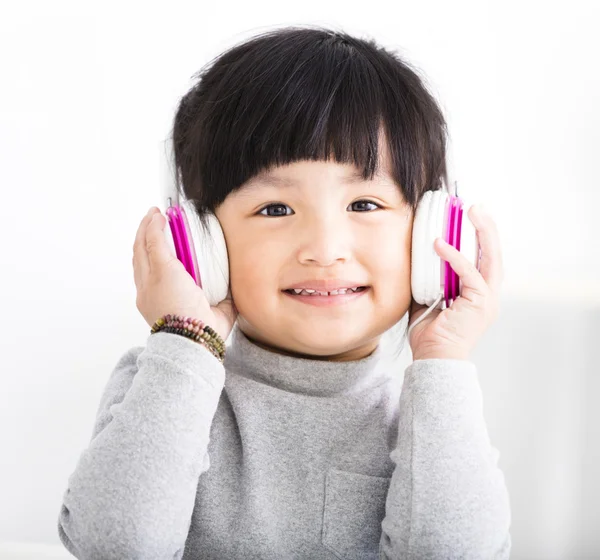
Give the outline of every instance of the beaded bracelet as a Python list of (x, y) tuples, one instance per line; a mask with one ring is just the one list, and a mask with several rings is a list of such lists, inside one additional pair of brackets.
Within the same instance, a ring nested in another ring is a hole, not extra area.
[(202, 344), (221, 362), (224, 362), (225, 352), (225, 343), (219, 334), (201, 320), (179, 315), (175, 315), (167, 314), (157, 320), (151, 328), (151, 335), (160, 332), (165, 332), (179, 334)]

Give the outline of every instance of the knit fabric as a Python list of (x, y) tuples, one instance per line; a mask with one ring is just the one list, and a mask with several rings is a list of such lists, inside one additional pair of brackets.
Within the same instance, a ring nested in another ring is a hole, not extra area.
[(499, 452), (490, 444), (482, 408), (482, 396), (475, 364), (467, 360), (435, 359), (413, 361), (402, 373), (380, 346), (366, 358), (347, 362), (305, 359), (278, 354), (261, 348), (248, 339), (235, 324), (223, 365), (203, 346), (180, 335), (161, 332), (149, 336), (145, 347), (133, 347), (122, 356), (111, 374), (100, 401), (92, 437), (68, 480), (57, 522), (61, 542), (76, 558), (93, 560), (356, 559), (509, 559), (511, 544), (509, 495), (498, 463)]

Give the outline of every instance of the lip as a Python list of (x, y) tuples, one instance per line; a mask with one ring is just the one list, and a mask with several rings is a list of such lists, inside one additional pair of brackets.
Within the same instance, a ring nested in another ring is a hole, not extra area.
[(362, 286), (366, 286), (368, 284), (349, 279), (345, 279), (318, 279), (308, 280), (294, 284), (284, 289), (302, 289), (300, 288), (311, 289), (323, 292), (329, 292), (343, 288), (354, 288)]
[(370, 287), (365, 287), (367, 288), (359, 292), (332, 296), (308, 295), (293, 295), (285, 291), (281, 291), (286, 296), (295, 300), (299, 303), (302, 303), (319, 307), (327, 307), (343, 305), (353, 302), (370, 291)]

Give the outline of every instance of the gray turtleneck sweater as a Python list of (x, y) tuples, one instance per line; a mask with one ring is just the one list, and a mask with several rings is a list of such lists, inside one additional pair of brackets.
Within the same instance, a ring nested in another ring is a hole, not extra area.
[(58, 533), (63, 544), (76, 558), (91, 560), (176, 560), (433, 559), (508, 559), (511, 547), (509, 498), (502, 471), (497, 467), (498, 451), (491, 446), (482, 410), (482, 396), (475, 366), (471, 361), (430, 359), (413, 361), (403, 373), (395, 369), (380, 345), (369, 357), (345, 363), (295, 358), (267, 351), (251, 342), (235, 324), (223, 365), (205, 347), (180, 335), (160, 332), (149, 336), (145, 347), (133, 347), (121, 357), (111, 374), (100, 402), (91, 440), (69, 478), (58, 520)]

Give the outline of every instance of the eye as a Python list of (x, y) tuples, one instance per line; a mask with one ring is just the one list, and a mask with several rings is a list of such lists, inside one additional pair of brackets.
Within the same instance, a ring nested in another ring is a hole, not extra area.
[[(266, 206), (257, 213), (260, 215), (264, 215), (270, 217), (279, 217), (287, 215), (284, 210), (283, 214), (280, 210), (282, 208), (290, 208), (290, 207), (284, 204), (280, 203), (274, 203)], [(275, 208), (279, 210), (279, 211), (273, 214), (264, 214), (262, 213), (266, 210), (271, 209), (271, 208)]]
[[(370, 204), (378, 208), (382, 208), (382, 206), (374, 202), (367, 200), (361, 200), (353, 202), (352, 205), (362, 203)], [(361, 213), (364, 210), (360, 210)]]
[[(280, 217), (288, 215), (285, 210), (281, 211), (282, 208), (292, 208), (282, 203), (274, 203), (266, 206), (260, 210), (257, 214), (262, 215), (269, 217)], [(369, 204), (377, 208), (382, 208), (382, 206), (372, 201), (366, 200), (360, 200), (352, 203), (351, 206), (356, 205), (362, 203), (359, 207), (359, 212), (369, 211), (369, 209), (365, 209), (364, 204)], [(268, 210), (272, 208), (278, 209), (275, 213), (270, 213), (264, 214), (265, 210), (269, 211)]]

